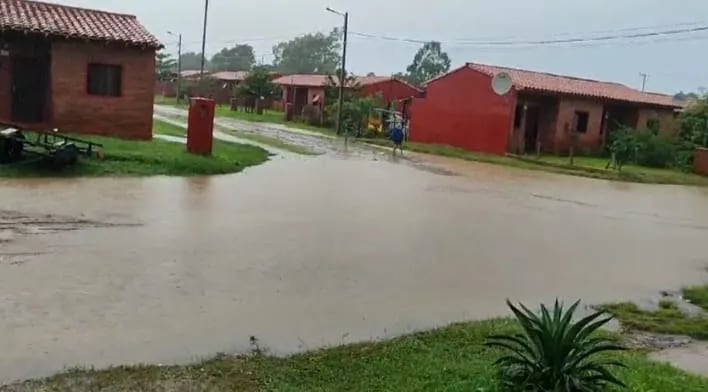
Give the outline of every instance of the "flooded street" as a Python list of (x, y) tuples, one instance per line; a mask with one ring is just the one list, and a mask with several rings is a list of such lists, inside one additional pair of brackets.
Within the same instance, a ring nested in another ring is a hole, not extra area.
[[(76, 365), (103, 367), (111, 364), (187, 362), (219, 352), (247, 352), (251, 335), (275, 354), (393, 335), (452, 322), (506, 314), (504, 298), (520, 299), (530, 304), (561, 298), (581, 298), (588, 303), (644, 298), (659, 291), (708, 281), (708, 188), (615, 183), (429, 157), (400, 162), (372, 152), (351, 156), (331, 154), (314, 157), (279, 154), (266, 164), (232, 175), (197, 178), (119, 178), (0, 181), (0, 382), (45, 375)], [(34, 222), (31, 230), (19, 230), (19, 220), (48, 215), (66, 230), (42, 230), (47, 224)]]

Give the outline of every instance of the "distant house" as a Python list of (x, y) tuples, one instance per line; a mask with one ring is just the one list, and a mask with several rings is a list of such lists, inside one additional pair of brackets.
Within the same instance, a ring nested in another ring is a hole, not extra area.
[[(180, 75), (185, 79), (198, 79), (201, 73), (201, 70), (181, 70)], [(209, 74), (207, 73), (209, 72), (205, 71), (205, 75)]]
[(155, 51), (162, 46), (160, 42), (143, 27), (134, 16), (25, 0), (0, 0), (0, 121), (35, 128), (57, 128), (67, 132), (104, 134), (125, 137), (148, 139), (152, 137), (153, 93), (155, 81)]
[[(577, 148), (588, 151), (601, 150), (608, 141), (609, 132), (618, 127), (644, 128), (648, 127), (661, 128), (663, 132), (671, 132), (678, 105), (669, 95), (642, 92), (620, 84), (490, 65), (470, 63), (428, 82), (425, 97), (414, 99), (411, 108), (410, 136), (413, 141), (450, 145), (472, 150), (498, 154), (531, 152), (536, 151), (537, 143), (543, 152), (560, 154), (568, 150), (575, 134)], [(495, 95), (491, 85), (492, 78), (501, 71), (509, 74), (513, 82), (512, 90), (504, 96)]]
[[(274, 80), (274, 83), (280, 85), (283, 90), (283, 102), (288, 103), (292, 105), (295, 113), (300, 113), (302, 109), (305, 105), (312, 105), (316, 98), (324, 105), (325, 89), (328, 79), (328, 75), (318, 75), (297, 74), (293, 75), (286, 75)], [(390, 104), (394, 101), (403, 99), (418, 95), (422, 92), (405, 82), (393, 77), (379, 76), (366, 76), (364, 77), (355, 77), (353, 85), (360, 85), (365, 96), (372, 96), (377, 94), (381, 94), (386, 105)], [(347, 88), (353, 87), (351, 86), (344, 86)]]

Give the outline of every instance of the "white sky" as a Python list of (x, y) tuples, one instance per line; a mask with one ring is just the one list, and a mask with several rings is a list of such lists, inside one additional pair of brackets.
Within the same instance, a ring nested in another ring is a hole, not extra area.
[[(647, 90), (672, 93), (708, 85), (708, 31), (622, 43), (584, 44), (538, 47), (474, 47), (458, 42), (462, 39), (486, 39), (503, 40), (564, 38), (598, 31), (689, 23), (708, 25), (708, 0), (496, 0), (242, 0), (210, 0), (207, 55), (237, 42), (248, 43), (255, 47), (258, 60), (272, 61), (271, 47), (278, 42), (306, 32), (327, 31), (342, 23), (341, 17), (324, 11), (327, 6), (350, 12), (350, 31), (427, 40), (439, 40), (452, 59), (453, 67), (466, 62), (483, 62), (620, 82), (636, 88), (641, 84), (640, 72), (649, 73)], [(186, 50), (199, 52), (200, 46), (204, 0), (45, 0), (71, 5), (135, 14), (146, 27), (166, 44), (169, 51), (176, 53), (176, 40), (168, 35), (167, 31), (182, 32)], [(348, 68), (359, 75), (371, 71), (379, 74), (388, 74), (405, 70), (420, 44), (350, 37)], [(670, 26), (652, 30), (662, 30), (692, 26)], [(618, 34), (636, 33), (640, 31), (623, 31)]]

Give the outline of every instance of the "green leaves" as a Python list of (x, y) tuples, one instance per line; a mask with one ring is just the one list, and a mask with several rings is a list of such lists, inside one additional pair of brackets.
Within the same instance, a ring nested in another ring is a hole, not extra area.
[(440, 42), (432, 41), (424, 44), (416, 54), (412, 64), (407, 67), (407, 80), (412, 83), (419, 86), (433, 78), (449, 71), (451, 63), (451, 61), (447, 53), (442, 50)]
[(276, 97), (281, 94), (280, 88), (272, 82), (270, 73), (262, 67), (255, 67), (248, 75), (242, 83), (237, 86), (236, 93), (237, 96), (246, 97), (250, 97), (268, 99)]
[(522, 304), (517, 307), (507, 300), (507, 304), (522, 328), (524, 334), (489, 336), (485, 345), (503, 349), (507, 353), (496, 361), (505, 391), (553, 391), (557, 392), (602, 391), (609, 385), (623, 386), (625, 385), (610, 372), (610, 367), (624, 367), (620, 362), (603, 359), (602, 354), (624, 349), (611, 341), (595, 335), (598, 329), (610, 321), (613, 317), (603, 317), (604, 312), (597, 312), (583, 318), (574, 324), (572, 320), (580, 301), (576, 302), (566, 310), (556, 299), (552, 310), (541, 304), (540, 314), (536, 314)]
[(273, 47), (273, 52), (274, 58), (273, 65), (281, 72), (287, 74), (305, 73), (310, 74), (316, 73), (320, 74), (327, 73), (333, 73), (340, 64), (340, 40), (341, 34), (338, 29), (335, 29), (328, 34), (318, 33), (301, 35), (289, 41), (279, 43)]

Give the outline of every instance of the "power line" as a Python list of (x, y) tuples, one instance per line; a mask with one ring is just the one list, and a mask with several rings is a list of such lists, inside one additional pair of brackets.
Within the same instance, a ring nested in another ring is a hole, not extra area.
[[(615, 33), (646, 30), (663, 29), (687, 26), (695, 26), (704, 25), (707, 23), (705, 22), (687, 22), (668, 24), (651, 25), (631, 27), (620, 28), (600, 30), (596, 30), (577, 32), (557, 32), (545, 34), (541, 34), (540, 37), (548, 38), (552, 38), (560, 36), (577, 35), (585, 35), (600, 34)], [(483, 40), (495, 40), (510, 39), (517, 38), (514, 36), (508, 36), (502, 37), (488, 36), (486, 37), (464, 38), (458, 40), (468, 42)]]
[[(611, 41), (625, 39), (633, 39), (664, 36), (668, 36), (680, 34), (693, 33), (708, 31), (708, 26), (700, 26), (698, 27), (677, 29), (656, 31), (627, 34), (621, 34), (607, 35), (595, 37), (576, 37), (561, 39), (535, 40), (503, 41), (476, 41), (476, 42), (460, 40), (450, 41), (438, 41), (450, 44), (465, 44), (471, 46), (515, 46), (532, 45), (536, 46), (564, 44), (594, 42)], [(398, 37), (357, 32), (350, 32), (350, 34), (355, 36), (373, 39), (407, 42), (423, 44), (432, 41), (403, 37)]]

